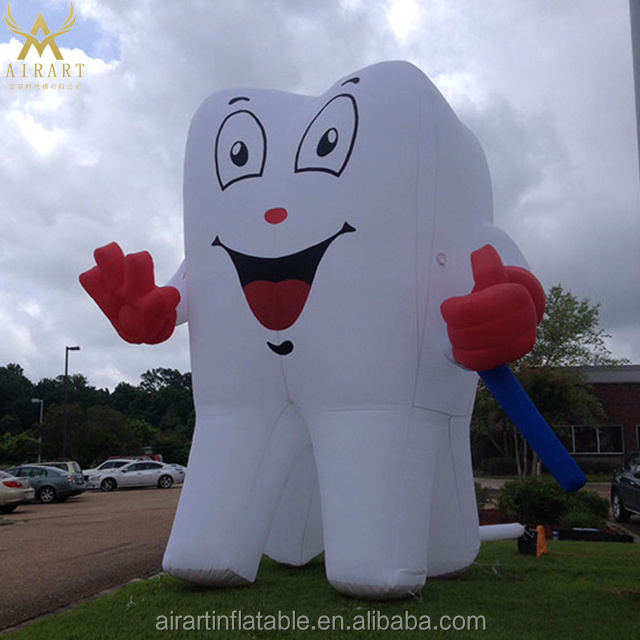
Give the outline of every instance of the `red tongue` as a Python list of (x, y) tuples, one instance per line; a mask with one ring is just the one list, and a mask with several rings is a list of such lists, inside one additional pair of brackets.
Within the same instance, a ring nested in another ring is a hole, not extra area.
[(283, 330), (293, 325), (301, 313), (308, 297), (312, 285), (300, 280), (285, 280), (278, 282), (274, 282), (262, 280), (258, 280), (245, 285), (243, 289), (248, 303), (254, 315), (262, 325), (271, 330)]

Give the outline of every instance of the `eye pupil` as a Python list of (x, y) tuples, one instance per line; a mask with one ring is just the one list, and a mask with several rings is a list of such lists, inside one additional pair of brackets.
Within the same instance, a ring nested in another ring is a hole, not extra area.
[(241, 167), (245, 165), (248, 161), (249, 156), (248, 149), (245, 143), (239, 140), (234, 143), (230, 151), (230, 159), (236, 166)]
[(335, 148), (337, 144), (338, 140), (338, 131), (332, 127), (325, 132), (318, 143), (316, 151), (319, 157), (324, 157), (331, 153)]

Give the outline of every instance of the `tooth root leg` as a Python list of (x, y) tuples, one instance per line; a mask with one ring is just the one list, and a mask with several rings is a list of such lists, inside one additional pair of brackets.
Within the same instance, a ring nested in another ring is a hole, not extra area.
[(319, 477), (328, 579), (337, 590), (352, 596), (370, 598), (402, 598), (419, 592), (426, 581), (432, 493), (435, 467), (447, 434), (446, 421), (426, 411), (415, 410), (338, 411), (315, 414), (309, 420)]
[(266, 417), (267, 411), (238, 411), (222, 415), (198, 418), (186, 478), (163, 562), (164, 570), (176, 577), (202, 585), (219, 587), (238, 586), (252, 582), (255, 578), (277, 507), (295, 463), (309, 444), (308, 434), (301, 426), (300, 419), (285, 410), (280, 416), (277, 411)]

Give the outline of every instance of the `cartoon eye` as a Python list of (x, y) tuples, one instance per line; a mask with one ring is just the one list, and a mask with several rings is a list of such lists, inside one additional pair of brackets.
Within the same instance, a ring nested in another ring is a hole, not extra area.
[(235, 165), (239, 167), (243, 167), (248, 161), (249, 157), (248, 149), (245, 143), (241, 141), (237, 141), (231, 149), (230, 153), (230, 157), (232, 161)]
[(339, 177), (347, 164), (353, 149), (358, 127), (358, 112), (355, 100), (350, 94), (342, 94), (335, 97), (324, 106), (311, 122), (304, 134), (296, 154), (295, 165), (295, 172), (314, 171), (323, 171)]
[(215, 145), (215, 163), (217, 175), (222, 191), (234, 183), (245, 178), (258, 177), (262, 175), (266, 159), (266, 135), (263, 126), (253, 113), (243, 110), (232, 113), (226, 117), (217, 133)]

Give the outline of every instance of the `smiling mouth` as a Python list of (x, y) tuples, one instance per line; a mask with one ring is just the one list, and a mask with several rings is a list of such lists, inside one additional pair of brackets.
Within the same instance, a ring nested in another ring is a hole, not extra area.
[(221, 246), (230, 257), (235, 267), (248, 304), (256, 319), (267, 329), (278, 331), (286, 329), (293, 325), (301, 314), (311, 290), (312, 283), (321, 260), (329, 246), (340, 236), (347, 233), (355, 232), (355, 228), (345, 222), (341, 230), (324, 241), (293, 254), (275, 258), (263, 258), (246, 255), (228, 247), (216, 236), (211, 246)]

